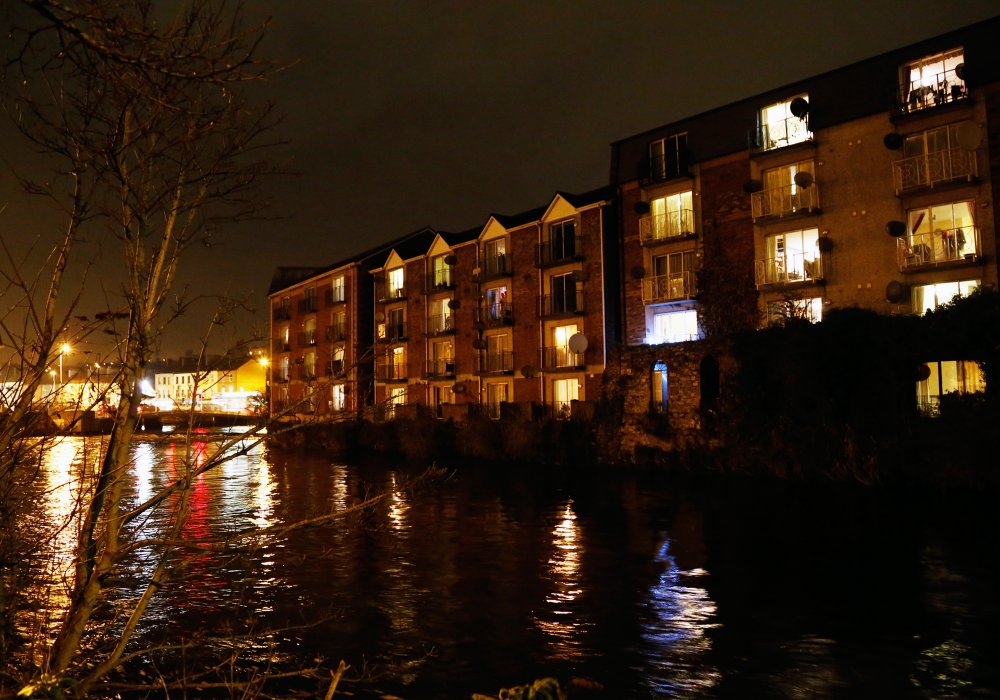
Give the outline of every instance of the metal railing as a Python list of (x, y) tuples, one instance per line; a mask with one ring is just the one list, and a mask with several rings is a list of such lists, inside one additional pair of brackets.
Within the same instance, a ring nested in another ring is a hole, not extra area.
[(640, 242), (649, 243), (676, 237), (691, 235), (695, 233), (695, 222), (694, 213), (690, 208), (659, 214), (646, 216), (640, 219)]
[(925, 76), (919, 81), (907, 81), (901, 84), (894, 96), (894, 101), (897, 114), (906, 114), (959, 101), (968, 97), (968, 91), (964, 80), (957, 76), (955, 69), (951, 69), (932, 76)]
[(581, 235), (578, 234), (570, 237), (561, 237), (550, 240), (536, 246), (536, 265), (545, 266), (566, 262), (584, 259), (584, 247)]
[(428, 335), (436, 335), (454, 332), (454, 314), (450, 312), (449, 313), (437, 314), (428, 316), (427, 323), (427, 331)]
[(580, 314), (584, 313), (583, 294), (578, 290), (568, 290), (565, 294), (557, 295), (544, 295), (539, 298), (539, 314), (543, 317), (570, 314)]
[(429, 378), (440, 377), (455, 377), (455, 360), (452, 358), (440, 358), (427, 361), (424, 376)]
[(572, 351), (568, 346), (555, 346), (553, 347), (545, 347), (541, 349), (540, 365), (543, 370), (562, 369), (575, 368), (584, 366), (584, 354)]
[(272, 341), (272, 355), (282, 352), (287, 352), (291, 350), (291, 344), (286, 340), (282, 338), (277, 338)]
[(328, 360), (325, 367), (327, 376), (334, 377), (343, 376), (345, 373), (345, 361), (342, 359), (338, 360)]
[(648, 157), (640, 162), (639, 173), (640, 182), (647, 183), (676, 179), (683, 177), (690, 177), (689, 162), (689, 157), (685, 148), (679, 152), (666, 153)]
[(454, 276), (452, 267), (446, 267), (442, 269), (433, 270), (425, 279), (425, 291), (430, 292), (441, 289), (451, 289), (454, 285)]
[(783, 284), (822, 280), (822, 268), (820, 254), (817, 252), (809, 255), (802, 253), (784, 255), (755, 261), (755, 279), (757, 287), (773, 284)]
[(406, 362), (381, 362), (376, 364), (375, 369), (376, 380), (383, 381), (390, 381), (407, 379), (407, 366)]
[(790, 185), (768, 189), (752, 193), (751, 197), (752, 209), (752, 215), (754, 219), (771, 216), (782, 217), (798, 213), (815, 211), (819, 206), (818, 186), (814, 183), (808, 187), (803, 187), (796, 185)]
[(901, 271), (928, 266), (932, 266), (962, 261), (974, 261), (981, 255), (979, 228), (974, 226), (938, 230), (919, 234), (913, 234), (908, 237), (897, 239), (897, 250), (898, 264)]
[(382, 303), (389, 301), (404, 299), (407, 297), (405, 286), (393, 287), (384, 282), (376, 286), (376, 296), (378, 301)]
[(504, 301), (491, 304), (486, 304), (476, 309), (475, 321), (483, 324), (487, 327), (503, 325), (509, 325), (513, 323), (513, 307), (511, 302)]
[(684, 271), (678, 273), (674, 273), (652, 277), (643, 280), (643, 303), (653, 303), (693, 298), (696, 293), (696, 275), (694, 271)]
[(492, 255), (484, 255), (482, 262), (482, 274), (484, 278), (491, 278), (510, 275), (509, 256), (503, 253)]
[(337, 304), (346, 302), (346, 289), (343, 287), (337, 287), (335, 288), (327, 288), (324, 294), (324, 298), (326, 306), (331, 306)]
[(278, 321), (285, 321), (290, 320), (291, 316), (290, 309), (286, 306), (278, 306), (273, 309), (273, 320)]
[(314, 329), (300, 332), (298, 335), (298, 339), (299, 347), (316, 346), (316, 334)]
[(317, 309), (315, 296), (300, 299), (298, 303), (298, 310), (300, 314), (309, 313), (314, 313)]
[(978, 166), (976, 152), (957, 148), (947, 148), (943, 150), (901, 159), (893, 163), (893, 173), (896, 195), (918, 188), (931, 188), (938, 184), (963, 179), (972, 180), (978, 176)]
[(332, 342), (345, 340), (347, 335), (346, 328), (346, 323), (337, 323), (326, 326), (326, 340)]
[(399, 342), (406, 339), (406, 334), (405, 323), (380, 323), (377, 327), (377, 340), (380, 342)]
[(508, 350), (506, 351), (485, 351), (478, 354), (476, 361), (476, 373), (481, 374), (493, 374), (508, 373), (513, 371), (513, 352)]
[(753, 153), (757, 153), (769, 151), (800, 143), (807, 142), (813, 140), (813, 135), (809, 127), (808, 118), (801, 118), (792, 116), (775, 122), (756, 126), (751, 128), (748, 133), (749, 150)]

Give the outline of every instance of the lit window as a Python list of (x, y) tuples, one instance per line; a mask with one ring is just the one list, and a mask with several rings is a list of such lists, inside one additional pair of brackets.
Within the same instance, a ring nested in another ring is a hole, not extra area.
[(483, 271), (486, 276), (504, 275), (510, 273), (507, 265), (506, 244), (505, 238), (499, 238), (487, 241), (483, 245)]
[(337, 303), (345, 301), (345, 280), (343, 276), (338, 276), (332, 281), (331, 296), (332, 303)]
[(814, 164), (812, 159), (800, 162), (764, 170), (762, 180), (763, 189), (752, 194), (752, 214), (754, 218), (769, 216), (786, 216), (794, 213), (812, 210), (818, 206), (818, 190), (813, 181), (815, 174)]
[(440, 255), (432, 258), (432, 267), (433, 287), (437, 288), (444, 287), (449, 287), (452, 283), (452, 266), (448, 264), (449, 255)]
[(766, 258), (757, 264), (756, 277), (758, 286), (768, 284), (780, 284), (821, 279), (820, 255), (818, 245), (819, 233), (817, 228), (811, 228), (770, 235), (765, 238)]
[(331, 410), (337, 412), (345, 410), (346, 404), (346, 397), (345, 386), (342, 384), (336, 384), (331, 387)]
[(766, 310), (766, 325), (781, 325), (790, 319), (800, 319), (815, 323), (822, 321), (822, 297), (801, 299), (792, 299), (768, 302)]
[(910, 210), (907, 219), (907, 257), (904, 261), (906, 265), (955, 261), (977, 254), (977, 239), (973, 216), (974, 201), (952, 202)]
[(386, 418), (393, 418), (397, 407), (406, 404), (406, 386), (403, 387), (393, 387), (389, 389), (387, 397)]
[(686, 309), (653, 314), (653, 336), (650, 340), (650, 344), (672, 343), (696, 340), (700, 337), (697, 312), (692, 309)]
[(653, 411), (659, 413), (666, 413), (668, 408), (669, 398), (668, 367), (663, 361), (657, 361), (654, 365), (651, 374), (651, 401), (650, 406)]
[(552, 385), (552, 403), (555, 416), (560, 419), (568, 419), (571, 414), (572, 401), (579, 399), (579, 380), (572, 378), (570, 379), (553, 380)]
[(387, 296), (390, 298), (402, 297), (404, 293), (404, 269), (400, 267), (388, 271), (386, 276), (387, 284)]
[(914, 111), (955, 101), (966, 96), (966, 88), (962, 68), (964, 64), (964, 51), (961, 48), (926, 57), (903, 66), (901, 72), (900, 106), (906, 111)]
[(486, 396), (487, 412), (490, 418), (496, 419), (500, 418), (500, 404), (508, 401), (508, 383), (488, 383), (486, 386)]
[(582, 354), (574, 352), (569, 348), (569, 339), (578, 332), (578, 324), (569, 324), (551, 328), (552, 347), (547, 348), (546, 366), (555, 368), (576, 366), (582, 363)]
[(802, 94), (762, 108), (758, 114), (758, 126), (751, 134), (751, 147), (757, 151), (767, 151), (807, 141), (812, 138), (808, 122), (808, 95)]
[(951, 282), (917, 286), (913, 288), (913, 308), (915, 313), (923, 314), (951, 301), (956, 297), (967, 297), (980, 285), (980, 280), (965, 280), (963, 281)]
[(653, 303), (691, 298), (695, 292), (695, 254), (693, 250), (652, 257), (653, 275), (648, 279), (644, 280), (644, 290), (643, 300), (648, 303)]
[(972, 361), (941, 361), (925, 363), (929, 370), (928, 377), (917, 382), (917, 395), (918, 405), (922, 410), (932, 413), (937, 412), (942, 396), (951, 393), (967, 394), (984, 392), (986, 387), (984, 378), (979, 364)]
[(650, 199), (650, 216), (640, 225), (644, 228), (641, 232), (643, 240), (655, 240), (691, 234), (694, 230), (693, 192), (689, 190), (682, 192)]

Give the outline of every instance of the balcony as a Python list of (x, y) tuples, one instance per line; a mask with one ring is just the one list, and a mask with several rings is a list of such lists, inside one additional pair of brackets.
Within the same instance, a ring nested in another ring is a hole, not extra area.
[(330, 360), (325, 364), (326, 375), (330, 377), (343, 377), (346, 373), (345, 363), (343, 359), (338, 360)]
[(665, 153), (648, 157), (639, 162), (638, 173), (638, 178), (641, 184), (645, 185), (683, 178), (691, 178), (689, 163), (690, 159), (685, 146), (681, 152), (669, 151)]
[(448, 313), (432, 315), (428, 317), (427, 334), (431, 336), (454, 333), (454, 313)]
[(508, 302), (498, 302), (493, 304), (486, 304), (476, 309), (475, 318), (475, 322), (483, 324), (486, 328), (513, 324), (513, 314), (512, 303)]
[(272, 340), (272, 355), (284, 352), (289, 352), (291, 349), (291, 344), (287, 339), (281, 338), (277, 338)]
[(405, 323), (379, 323), (376, 334), (378, 342), (383, 343), (395, 343), (405, 341), (407, 337), (406, 334)]
[(900, 116), (910, 114), (931, 108), (954, 103), (968, 98), (968, 90), (964, 80), (957, 75), (955, 69), (951, 69), (932, 76), (924, 75), (919, 83), (908, 81), (901, 84), (893, 97), (894, 107), (894, 116)]
[(452, 289), (454, 288), (454, 273), (452, 267), (448, 267), (435, 270), (427, 275), (425, 279), (425, 293), (431, 293), (437, 291)]
[(542, 317), (547, 317), (567, 315), (580, 315), (584, 313), (583, 297), (581, 292), (576, 290), (570, 290), (563, 294), (549, 295), (542, 296), (539, 300), (540, 307), (539, 314)]
[(298, 339), (299, 347), (304, 347), (315, 346), (317, 341), (316, 338), (315, 330), (307, 330), (302, 332), (298, 333)]
[(481, 263), (482, 269), (481, 271), (482, 279), (492, 279), (506, 276), (510, 276), (511, 272), (509, 261), (509, 257), (504, 253), (499, 253), (494, 255), (484, 256)]
[(376, 298), (379, 303), (385, 303), (397, 300), (407, 299), (406, 291), (404, 286), (394, 287), (384, 283), (376, 285)]
[(455, 376), (455, 362), (453, 358), (445, 358), (427, 361), (423, 378), (451, 378)]
[(797, 144), (811, 142), (813, 138), (813, 134), (809, 128), (808, 118), (801, 118), (793, 116), (782, 120), (753, 127), (748, 131), (748, 145), (751, 153), (761, 153), (775, 150)]
[(327, 288), (324, 293), (324, 297), (325, 305), (329, 307), (337, 304), (346, 303), (346, 291), (344, 287), (336, 287), (334, 288)]
[(299, 365), (294, 368), (294, 378), (301, 381), (314, 381), (316, 378), (315, 366), (303, 365)]
[(672, 239), (690, 236), (695, 234), (695, 219), (693, 210), (684, 209), (665, 213), (647, 216), (640, 219), (640, 242), (646, 245)]
[(941, 184), (962, 180), (971, 181), (979, 176), (976, 152), (957, 148), (948, 148), (943, 150), (921, 155), (913, 156), (895, 161), (892, 166), (896, 195), (900, 195), (911, 191), (932, 188)]
[(807, 282), (815, 282), (823, 280), (821, 259), (818, 253), (812, 253), (808, 255), (801, 253), (795, 253), (755, 261), (755, 281), (758, 288), (768, 285), (793, 284)]
[(289, 381), (289, 371), (287, 367), (283, 368), (278, 368), (274, 370), (272, 377), (272, 381), (277, 384), (287, 384)]
[(480, 375), (513, 373), (513, 351), (487, 351), (477, 354), (475, 373)]
[(546, 347), (541, 349), (541, 360), (540, 365), (543, 370), (551, 371), (554, 370), (565, 370), (581, 368), (585, 367), (584, 354), (572, 351), (568, 346), (557, 346), (553, 347)]
[(290, 309), (286, 306), (278, 306), (273, 309), (273, 321), (285, 321), (290, 320), (291, 316)]
[(753, 192), (751, 196), (753, 220), (769, 217), (784, 217), (799, 214), (818, 212), (819, 206), (818, 186), (814, 183), (806, 188), (798, 185), (790, 185)]
[(375, 369), (376, 380), (384, 382), (401, 381), (407, 379), (407, 366), (405, 362), (381, 362), (376, 364)]
[(583, 260), (584, 256), (583, 252), (584, 248), (582, 237), (574, 236), (547, 241), (536, 246), (536, 267), (543, 267)]
[(334, 342), (346, 340), (347, 335), (346, 328), (346, 323), (336, 323), (338, 324), (327, 325), (325, 332), (326, 341)]
[(299, 314), (315, 313), (317, 309), (315, 296), (303, 298), (299, 301), (297, 306)]
[(682, 272), (662, 275), (643, 280), (642, 298), (644, 303), (648, 304), (690, 299), (696, 295), (696, 274), (692, 271), (684, 271)]
[(897, 239), (897, 257), (900, 271), (908, 271), (950, 264), (979, 261), (981, 254), (979, 227), (969, 226), (911, 235), (907, 238)]

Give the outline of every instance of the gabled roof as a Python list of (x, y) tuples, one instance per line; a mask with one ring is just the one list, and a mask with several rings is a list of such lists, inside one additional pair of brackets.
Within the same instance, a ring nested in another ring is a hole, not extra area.
[(490, 216), (506, 229), (516, 228), (539, 220), (549, 206), (545, 205), (512, 215), (493, 214)]
[(613, 199), (615, 195), (615, 188), (608, 186), (603, 186), (580, 194), (576, 194), (562, 191), (557, 191), (555, 195), (560, 196), (577, 209), (581, 209), (588, 206)]
[(441, 233), (441, 238), (451, 246), (455, 246), (475, 240), (479, 235), (481, 231), (481, 227), (475, 227), (456, 233)]

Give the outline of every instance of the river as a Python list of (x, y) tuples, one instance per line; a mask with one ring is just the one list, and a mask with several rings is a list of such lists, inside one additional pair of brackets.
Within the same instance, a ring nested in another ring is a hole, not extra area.
[[(809, 489), (799, 486), (689, 479), (646, 473), (487, 469), (467, 464), (413, 490), (403, 487), (416, 471), (396, 467), (342, 465), (322, 457), (259, 448), (198, 479), (186, 536), (194, 540), (289, 522), (347, 508), (374, 493), (387, 492), (387, 499), (361, 513), (235, 553), (207, 553), (191, 558), (159, 596), (140, 630), (142, 643), (172, 643), (198, 635), (250, 634), (250, 641), (232, 640), (244, 667), (286, 669), (321, 661), (333, 668), (341, 659), (352, 665), (341, 688), (355, 697), (464, 698), (548, 676), (587, 690), (581, 696), (619, 698), (700, 697), (998, 697), (1000, 691), (1000, 516), (990, 499), (849, 489)], [(83, 439), (65, 438), (49, 455), (38, 483), (40, 523), (59, 524), (70, 513), (69, 477), (90, 454)], [(184, 444), (170, 439), (135, 444), (131, 499), (138, 503), (164, 484), (177, 469)], [(39, 617), (63, 604), (59, 567), (49, 585), (33, 589)], [(117, 597), (127, 599), (150, 566), (138, 556), (117, 584)], [(53, 540), (56, 551), (69, 547), (68, 530)], [(142, 658), (128, 666), (133, 675), (150, 670)], [(155, 518), (143, 524), (150, 532), (160, 527)]]

